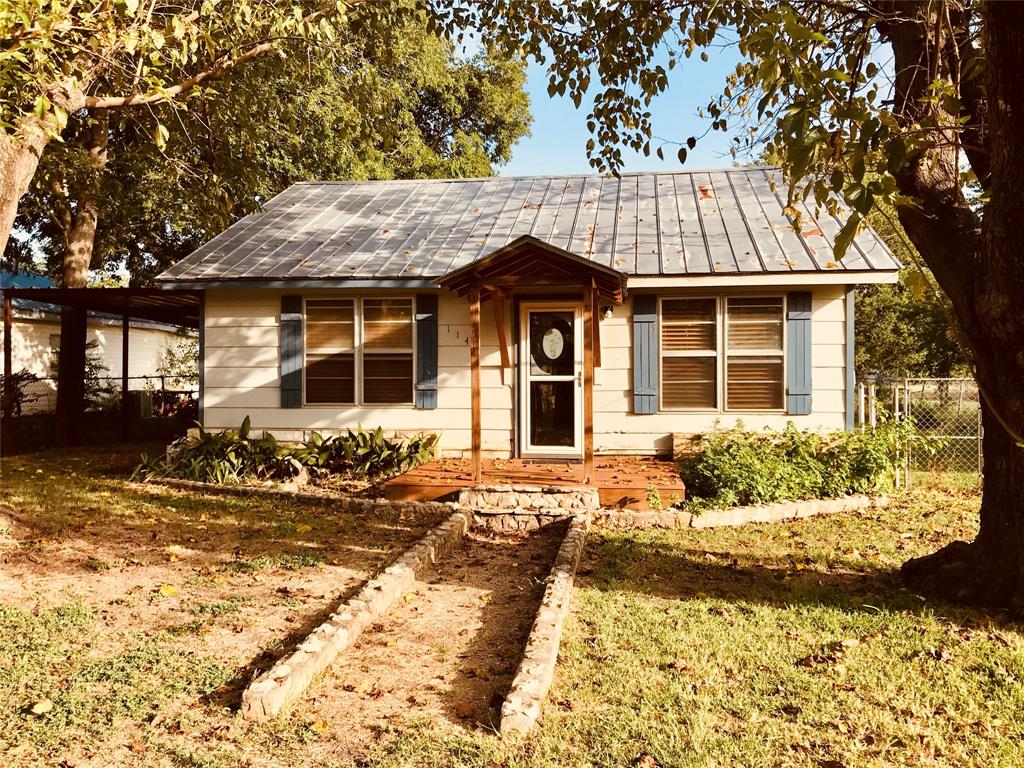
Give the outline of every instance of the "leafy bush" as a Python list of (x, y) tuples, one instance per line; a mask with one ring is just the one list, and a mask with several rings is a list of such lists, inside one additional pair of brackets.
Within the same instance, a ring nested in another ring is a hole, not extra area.
[(382, 428), (369, 431), (356, 431), (348, 430), (346, 434), (325, 437), (316, 432), (293, 453), (294, 458), (312, 471), (336, 474), (351, 474), (370, 477), (379, 477), (402, 473), (433, 458), (437, 440), (437, 435), (421, 435), (403, 440), (391, 440), (385, 437)]
[(212, 483), (235, 483), (250, 479), (265, 480), (287, 480), (297, 475), (301, 465), (289, 459), (290, 448), (281, 445), (269, 434), (261, 439), (250, 438), (250, 420), (247, 416), (237, 431), (206, 432), (201, 426), (196, 436), (186, 438), (173, 444), (167, 454), (151, 461), (143, 454), (141, 465), (134, 470), (137, 477), (160, 476)]
[(343, 435), (324, 437), (314, 432), (309, 440), (296, 446), (280, 445), (270, 433), (259, 439), (250, 438), (250, 420), (247, 416), (237, 431), (208, 432), (200, 427), (198, 435), (176, 442), (165, 455), (151, 461), (144, 455), (140, 466), (135, 469), (135, 477), (169, 477), (213, 483), (235, 483), (251, 480), (286, 481), (296, 476), (305, 468), (316, 474), (350, 474), (375, 478), (401, 473), (432, 458), (437, 440), (436, 435), (421, 435), (405, 440), (391, 440), (385, 437), (382, 429), (350, 431)]
[(853, 493), (877, 492), (892, 488), (907, 448), (912, 445), (915, 451), (934, 452), (940, 441), (920, 435), (907, 421), (885, 421), (873, 430), (824, 434), (798, 431), (791, 422), (783, 431), (748, 432), (740, 428), (712, 432), (702, 436), (694, 453), (680, 462), (680, 470), (692, 507), (722, 507), (814, 498), (831, 498)]

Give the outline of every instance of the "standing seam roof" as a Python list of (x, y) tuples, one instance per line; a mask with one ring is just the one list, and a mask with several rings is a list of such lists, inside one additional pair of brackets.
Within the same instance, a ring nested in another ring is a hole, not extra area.
[(795, 231), (773, 184), (782, 182), (781, 173), (774, 168), (735, 168), (719, 170), (591, 176), (512, 177), (395, 181), (305, 182), (293, 185), (268, 202), (262, 210), (240, 220), (157, 277), (163, 283), (244, 280), (436, 278), (483, 257), (524, 234), (631, 275), (714, 274), (893, 271), (901, 266), (874, 230), (865, 229), (857, 236), (843, 261), (835, 263), (831, 249), (843, 221), (824, 211), (818, 217), (805, 205), (800, 231)]

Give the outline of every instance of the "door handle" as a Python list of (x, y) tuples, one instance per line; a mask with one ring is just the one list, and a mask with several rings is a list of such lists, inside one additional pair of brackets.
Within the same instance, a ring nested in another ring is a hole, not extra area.
[(578, 387), (582, 387), (582, 372), (578, 371), (576, 375), (576, 379)]

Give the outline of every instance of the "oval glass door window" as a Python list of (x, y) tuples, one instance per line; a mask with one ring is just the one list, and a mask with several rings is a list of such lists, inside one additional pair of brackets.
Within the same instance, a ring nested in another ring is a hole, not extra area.
[(574, 365), (573, 312), (532, 312), (530, 316), (529, 341), (531, 372), (532, 376), (574, 376)]

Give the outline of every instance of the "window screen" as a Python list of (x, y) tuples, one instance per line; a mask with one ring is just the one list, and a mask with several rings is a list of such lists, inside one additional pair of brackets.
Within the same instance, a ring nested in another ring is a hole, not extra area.
[(355, 402), (355, 301), (351, 299), (308, 299), (306, 304), (305, 331), (306, 335), (305, 388), (305, 399), (307, 403), (326, 403), (351, 404)]
[(666, 409), (713, 409), (717, 407), (718, 376), (717, 350), (718, 340), (717, 315), (717, 299), (674, 299), (662, 301), (661, 328), (662, 407)]
[(784, 382), (783, 339), (784, 307), (782, 297), (764, 298), (745, 297), (727, 299), (726, 322), (726, 407), (731, 410), (764, 410), (781, 409), (784, 405)]
[(411, 299), (401, 298), (368, 298), (362, 300), (363, 316), (363, 353), (362, 364), (363, 402), (376, 404), (409, 403), (413, 402), (413, 303)]

